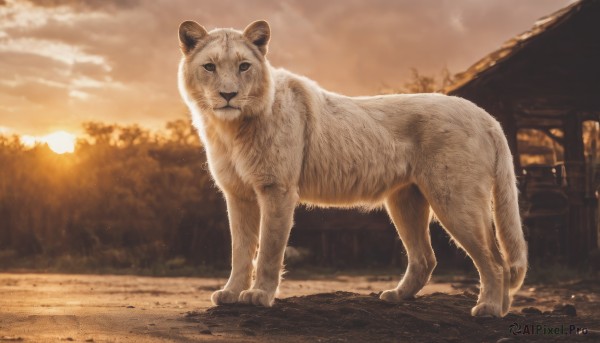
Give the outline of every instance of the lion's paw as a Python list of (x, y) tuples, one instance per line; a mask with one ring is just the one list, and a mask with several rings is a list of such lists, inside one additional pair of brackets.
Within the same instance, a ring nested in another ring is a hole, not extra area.
[(392, 303), (414, 298), (414, 296), (407, 294), (405, 294), (397, 289), (393, 289), (389, 290), (383, 291), (381, 295), (380, 294), (380, 299), (387, 302), (392, 302)]
[(229, 290), (218, 290), (212, 294), (211, 299), (212, 303), (215, 305), (229, 304), (238, 302), (239, 295), (240, 294)]
[(481, 317), (503, 317), (502, 312), (501, 306), (488, 303), (484, 303), (482, 302), (473, 307), (471, 311), (472, 316)]
[(274, 300), (274, 296), (269, 294), (265, 291), (258, 289), (249, 289), (240, 293), (238, 301), (241, 303), (244, 303), (254, 305), (260, 305), (266, 307), (271, 307)]

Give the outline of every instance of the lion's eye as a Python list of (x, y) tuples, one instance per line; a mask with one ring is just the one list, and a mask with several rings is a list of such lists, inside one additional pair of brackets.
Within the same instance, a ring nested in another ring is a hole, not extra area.
[(239, 69), (241, 71), (245, 71), (249, 69), (250, 68), (250, 64), (246, 62), (240, 64)]
[(204, 69), (210, 72), (214, 72), (216, 69), (216, 65), (212, 63), (208, 63), (204, 65), (203, 64)]

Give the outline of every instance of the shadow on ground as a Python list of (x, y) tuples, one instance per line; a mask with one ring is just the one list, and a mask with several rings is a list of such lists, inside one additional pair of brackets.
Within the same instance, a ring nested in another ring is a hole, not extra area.
[[(423, 296), (398, 304), (385, 303), (378, 299), (378, 294), (362, 295), (346, 292), (325, 293), (276, 300), (272, 309), (239, 304), (214, 307), (198, 312), (188, 312), (185, 316), (186, 321), (197, 323), (204, 334), (232, 338), (259, 338), (263, 341), (317, 341), (326, 342), (363, 341), (456, 342), (474, 341), (483, 342), (510, 342), (525, 339), (543, 342), (554, 341), (600, 341), (600, 333), (591, 329), (599, 325), (596, 319), (589, 317), (578, 317), (573, 306), (558, 306), (552, 311), (543, 312), (532, 307), (519, 314), (511, 313), (503, 318), (472, 318), (469, 313), (476, 301), (476, 296), (467, 291), (463, 294), (452, 295), (437, 293)], [(587, 334), (577, 334), (576, 328), (587, 328)], [(547, 332), (558, 328), (559, 333)]]

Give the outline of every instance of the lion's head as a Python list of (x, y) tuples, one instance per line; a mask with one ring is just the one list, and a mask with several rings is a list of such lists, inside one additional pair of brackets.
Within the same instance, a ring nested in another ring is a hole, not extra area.
[(251, 24), (242, 32), (231, 29), (216, 29), (208, 33), (204, 27), (193, 21), (184, 21), (179, 28), (179, 37), (181, 50), (183, 54), (179, 72), (179, 83), (181, 92), (188, 105), (199, 110), (198, 116), (213, 116), (222, 120), (233, 120), (242, 116), (251, 116), (264, 112), (272, 98), (270, 94), (272, 88), (268, 63), (265, 57), (270, 36), (270, 29), (268, 23), (264, 21), (257, 21)]

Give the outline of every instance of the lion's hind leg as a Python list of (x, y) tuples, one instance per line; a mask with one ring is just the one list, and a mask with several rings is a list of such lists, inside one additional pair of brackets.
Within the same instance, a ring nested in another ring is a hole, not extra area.
[(510, 277), (508, 266), (502, 257), (495, 240), (492, 226), (491, 195), (486, 184), (479, 187), (454, 187), (456, 191), (448, 194), (447, 199), (437, 199), (433, 197), (428, 197), (434, 212), (446, 230), (460, 247), (471, 257), (479, 273), (481, 281), (480, 295), (476, 305), (472, 310), (472, 316), (491, 316), (502, 317), (507, 313), (510, 305), (508, 290)]
[(431, 218), (431, 212), (429, 204), (416, 185), (410, 185), (393, 193), (386, 201), (385, 205), (402, 241), (408, 256), (408, 266), (404, 276), (395, 289), (385, 291), (379, 296), (382, 300), (394, 302), (413, 297), (423, 288), (428, 281), (437, 263), (431, 244), (428, 226)]

